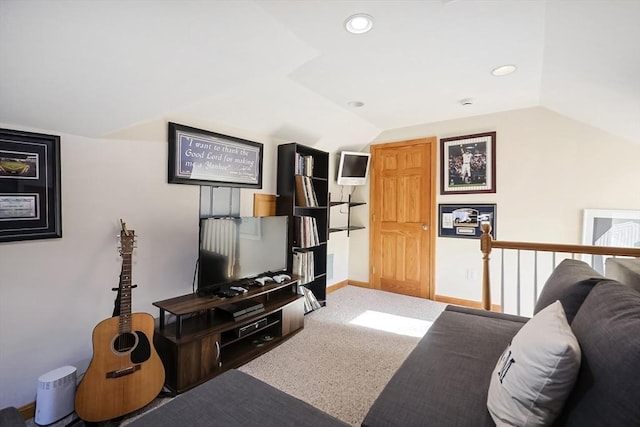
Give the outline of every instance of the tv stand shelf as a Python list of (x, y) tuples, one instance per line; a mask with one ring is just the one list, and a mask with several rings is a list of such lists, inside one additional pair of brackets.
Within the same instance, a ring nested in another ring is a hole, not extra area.
[(277, 284), (269, 284), (259, 288), (250, 289), (247, 293), (230, 298), (224, 298), (216, 296), (211, 296), (201, 297), (194, 293), (152, 303), (154, 306), (158, 307), (160, 311), (159, 322), (159, 329), (164, 331), (166, 324), (166, 312), (170, 313), (176, 316), (175, 329), (175, 335), (177, 339), (181, 338), (182, 332), (183, 320), (184, 316), (191, 316), (195, 313), (204, 311), (213, 310), (221, 305), (230, 304), (241, 300), (252, 299), (261, 296), (266, 295), (266, 301), (269, 302), (270, 293), (288, 287), (292, 287), (292, 293), (297, 294), (297, 280), (292, 280)]
[[(166, 386), (173, 391), (182, 392), (199, 384), (229, 369), (237, 367), (268, 351), (304, 328), (304, 297), (298, 294), (299, 277), (292, 275), (292, 279), (281, 283), (271, 283), (264, 286), (251, 288), (247, 293), (230, 298), (211, 296), (201, 297), (193, 293), (152, 303), (160, 310), (159, 324), (154, 335), (154, 343), (165, 367)], [(223, 305), (235, 303), (246, 300), (252, 300), (262, 303), (264, 310), (239, 320), (233, 320), (231, 315), (216, 309)], [(175, 316), (175, 325), (167, 324), (167, 312)]]

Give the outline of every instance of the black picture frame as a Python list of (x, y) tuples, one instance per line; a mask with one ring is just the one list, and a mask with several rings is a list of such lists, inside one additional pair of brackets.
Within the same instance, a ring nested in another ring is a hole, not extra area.
[(439, 237), (448, 237), (474, 239), (480, 239), (482, 233), (481, 224), (485, 222), (489, 222), (491, 226), (491, 236), (496, 240), (496, 204), (481, 204), (473, 203), (471, 204), (439, 204), (438, 213), (438, 223), (439, 221), (438, 233)]
[(496, 193), (496, 132), (481, 133), (440, 139), (441, 181), (441, 195), (456, 194)]
[(0, 242), (7, 242), (39, 239), (62, 238), (61, 205), (60, 152), (60, 136), (6, 129), (0, 129)]
[(177, 184), (204, 185), (216, 187), (237, 187), (262, 189), (263, 149), (263, 144), (256, 142), (169, 122), (168, 127), (168, 182)]

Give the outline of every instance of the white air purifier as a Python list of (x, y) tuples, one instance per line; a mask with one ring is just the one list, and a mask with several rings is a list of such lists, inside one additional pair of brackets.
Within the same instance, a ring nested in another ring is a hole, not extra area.
[(76, 386), (76, 368), (72, 366), (63, 366), (44, 374), (39, 377), (36, 401), (36, 408), (34, 422), (39, 425), (47, 425), (59, 420), (68, 415), (74, 411), (74, 405)]

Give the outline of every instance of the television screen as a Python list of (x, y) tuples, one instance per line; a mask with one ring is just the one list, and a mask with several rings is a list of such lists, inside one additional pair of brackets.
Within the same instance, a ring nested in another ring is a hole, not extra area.
[(338, 185), (361, 185), (365, 184), (368, 173), (370, 158), (370, 153), (358, 152), (345, 152), (347, 151), (341, 153), (338, 171), (337, 181)]
[(273, 273), (285, 271), (287, 266), (288, 249), (287, 244), (288, 216), (269, 216), (265, 217), (216, 218), (203, 218), (200, 222), (200, 232), (198, 282), (198, 292), (205, 288), (209, 291), (215, 292), (234, 281), (259, 276), (269, 272)]

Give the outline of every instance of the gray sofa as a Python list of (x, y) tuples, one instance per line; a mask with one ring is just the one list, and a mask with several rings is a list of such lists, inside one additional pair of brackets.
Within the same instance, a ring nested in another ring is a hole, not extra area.
[(0, 427), (22, 427), (27, 426), (25, 422), (17, 408), (13, 407), (7, 407), (0, 410)]
[[(492, 372), (501, 354), (513, 337), (528, 319), (520, 317), (449, 306), (439, 317), (428, 332), (394, 375), (377, 399), (363, 422), (363, 427), (402, 426), (440, 426), (445, 427), (496, 426), (487, 409), (488, 390)], [(557, 300), (561, 301), (572, 330), (581, 346), (582, 358), (577, 381), (560, 415), (553, 425), (582, 427), (597, 426), (640, 427), (640, 293), (630, 286), (603, 277), (581, 261), (565, 260), (556, 268), (543, 288), (535, 308), (536, 313)], [(626, 277), (624, 282), (640, 284), (640, 274)]]
[(278, 427), (311, 426), (344, 427), (348, 425), (306, 403), (240, 371), (230, 370), (195, 388), (184, 393), (162, 406), (145, 414), (128, 425), (131, 427), (170, 427), (251, 426)]

